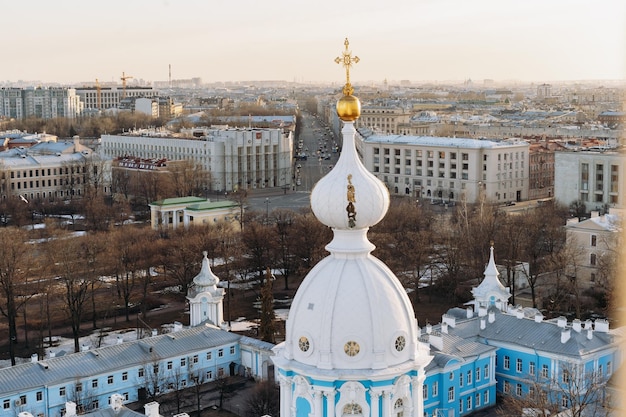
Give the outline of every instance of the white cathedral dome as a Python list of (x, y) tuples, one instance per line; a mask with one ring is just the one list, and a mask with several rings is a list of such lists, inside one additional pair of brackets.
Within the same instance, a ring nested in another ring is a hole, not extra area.
[(322, 369), (345, 370), (385, 370), (406, 366), (413, 366), (418, 355), (418, 331), (414, 311), (405, 290), (390, 269), (370, 253), (375, 247), (367, 239), (367, 230), (383, 218), (389, 206), (389, 193), (384, 184), (364, 168), (358, 157), (354, 144), (355, 129), (352, 122), (345, 122), (343, 130), (344, 142), (341, 156), (334, 169), (318, 182), (311, 196), (312, 209), (321, 222), (333, 228), (334, 238), (326, 248), (331, 254), (314, 267), (302, 283), (292, 304), (286, 326), (285, 358), (300, 364)]

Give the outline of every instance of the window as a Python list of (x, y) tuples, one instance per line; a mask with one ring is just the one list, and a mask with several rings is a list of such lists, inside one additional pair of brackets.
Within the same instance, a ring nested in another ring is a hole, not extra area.
[(3, 403), (3, 409), (10, 409), (10, 400), (4, 400)]
[(463, 401), (460, 397), (459, 402), (459, 413), (462, 413), (463, 411)]
[(224, 353), (223, 350), (224, 349), (219, 349), (218, 352), (218, 357), (221, 358), (222, 358)]
[(489, 403), (489, 391), (485, 391), (483, 394), (483, 404), (485, 404), (485, 405)]
[(510, 369), (510, 357), (508, 356), (504, 356), (504, 366), (503, 364), (504, 369)]
[(591, 246), (594, 247), (597, 245), (597, 236), (595, 235), (591, 235)]
[(468, 396), (466, 400), (466, 408), (467, 410), (471, 410), (472, 408), (472, 396)]
[(159, 364), (154, 364), (153, 367), (153, 372), (154, 374), (158, 374), (159, 372)]
[(212, 352), (207, 352), (206, 357), (207, 360), (211, 360), (212, 358)]
[(608, 360), (606, 368), (606, 373), (607, 377), (611, 375), (612, 375), (612, 362)]
[(564, 369), (561, 375), (561, 381), (566, 384), (570, 382), (570, 374), (569, 370), (565, 369)]
[(428, 387), (425, 383), (422, 387), (422, 395), (424, 400), (428, 399)]
[(107, 383), (109, 384), (113, 384), (114, 380), (114, 377), (111, 375), (107, 377)]
[(213, 379), (213, 372), (211, 371), (207, 371), (206, 376), (209, 381)]
[(595, 266), (597, 261), (597, 257), (596, 254), (592, 253), (591, 255), (590, 253), (590, 265)]
[(123, 372), (122, 377), (122, 381), (127, 381), (128, 379), (128, 372)]
[(490, 378), (489, 373), (489, 366), (487, 363), (484, 367), (483, 379), (488, 380)]
[(449, 374), (449, 379), (451, 382), (454, 378), (454, 374), (455, 373), (451, 372)]
[(535, 375), (535, 362), (532, 362), (532, 360), (529, 364), (529, 374), (531, 375)]
[(187, 366), (186, 365), (186, 358), (181, 358), (180, 362), (180, 366), (183, 367)]
[(199, 359), (198, 355), (194, 355), (192, 358), (192, 363), (197, 364), (199, 360)]
[(568, 408), (569, 404), (569, 400), (568, 400), (567, 396), (563, 396), (561, 399), (561, 403), (562, 407), (567, 408)]
[(459, 371), (459, 386), (462, 387), (464, 386), (464, 376), (462, 371)]
[(532, 399), (535, 397), (535, 389), (533, 385), (530, 385), (528, 389), (528, 397)]
[(42, 391), (38, 391), (37, 393), (36, 391), (36, 400), (38, 401), (42, 401), (43, 399), (43, 395)]
[(21, 395), (19, 400), (21, 405), (25, 405), (27, 404), (27, 400), (26, 395)]
[(167, 364), (167, 368), (168, 370), (172, 370), (173, 366), (173, 365), (172, 361), (168, 361)]
[(76, 383), (75, 387), (75, 391), (78, 393), (82, 392), (83, 386), (81, 382), (77, 382), (79, 383)]
[(66, 395), (66, 388), (64, 387), (60, 387), (59, 390), (59, 396), (63, 397), (64, 396)]
[(92, 408), (94, 409), (98, 409), (99, 407), (99, 402), (98, 400), (94, 400), (93, 402), (92, 400)]
[(543, 364), (542, 367), (542, 371), (541, 376), (544, 378), (548, 378), (549, 376), (549, 369), (547, 364)]
[(475, 396), (475, 406), (478, 407), (480, 406), (480, 402), (481, 398), (480, 393), (476, 393)]
[(503, 389), (504, 393), (509, 393), (510, 391), (510, 385), (509, 381), (504, 381), (504, 384)]
[(224, 368), (220, 368), (222, 367), (218, 368), (218, 378), (220, 378), (224, 376)]
[(522, 372), (523, 368), (523, 363), (522, 359), (518, 358), (516, 361), (516, 371), (518, 372)]
[(471, 371), (467, 371), (467, 383), (468, 385), (472, 384), (472, 371), (470, 370)]
[(98, 386), (98, 381), (97, 379), (93, 379), (92, 382), (92, 388), (97, 388)]
[(516, 383), (516, 395), (521, 397), (522, 395), (522, 385), (518, 383), (517, 385)]
[(437, 397), (438, 395), (438, 381), (435, 381), (432, 386), (432, 391), (431, 389), (432, 397)]
[(450, 402), (454, 400), (455, 392), (454, 387), (449, 387), (448, 392), (448, 401)]
[(143, 378), (144, 376), (144, 370), (143, 368), (139, 368), (138, 371), (138, 376), (139, 378)]

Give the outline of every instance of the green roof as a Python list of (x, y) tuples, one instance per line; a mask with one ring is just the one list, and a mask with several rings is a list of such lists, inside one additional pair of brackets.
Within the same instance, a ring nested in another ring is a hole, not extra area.
[(206, 202), (206, 198), (190, 196), (186, 196), (188, 197), (168, 198), (153, 202), (152, 205), (156, 205), (163, 206), (170, 205), (191, 204), (195, 203)]
[(239, 206), (236, 202), (225, 200), (221, 201), (209, 202), (206, 201), (190, 205), (186, 208), (187, 210), (200, 211), (210, 210), (224, 208), (231, 208)]

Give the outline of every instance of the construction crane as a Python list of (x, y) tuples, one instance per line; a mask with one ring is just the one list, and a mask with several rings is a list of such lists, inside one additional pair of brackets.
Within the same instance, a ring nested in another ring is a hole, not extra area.
[(101, 87), (99, 83), (99, 81), (96, 77), (95, 83), (96, 81), (97, 99), (97, 109), (100, 110), (101, 110), (102, 103), (101, 100)]
[(123, 89), (123, 94), (122, 98), (126, 98), (126, 80), (134, 78), (131, 76), (126, 76), (124, 72), (123, 72), (121, 77)]

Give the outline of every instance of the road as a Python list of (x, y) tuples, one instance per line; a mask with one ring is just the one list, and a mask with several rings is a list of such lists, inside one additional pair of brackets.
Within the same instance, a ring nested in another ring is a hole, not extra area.
[(330, 132), (322, 123), (313, 116), (307, 113), (303, 113), (302, 120), (303, 124), (298, 139), (296, 137), (294, 154), (307, 154), (307, 160), (295, 160), (294, 165), (294, 172), (296, 179), (291, 190), (284, 190), (279, 188), (254, 190), (249, 193), (247, 204), (248, 210), (270, 213), (277, 209), (297, 209), (310, 207), (310, 192), (319, 179), (326, 175), (336, 163), (340, 152), (332, 152), (337, 143)]

